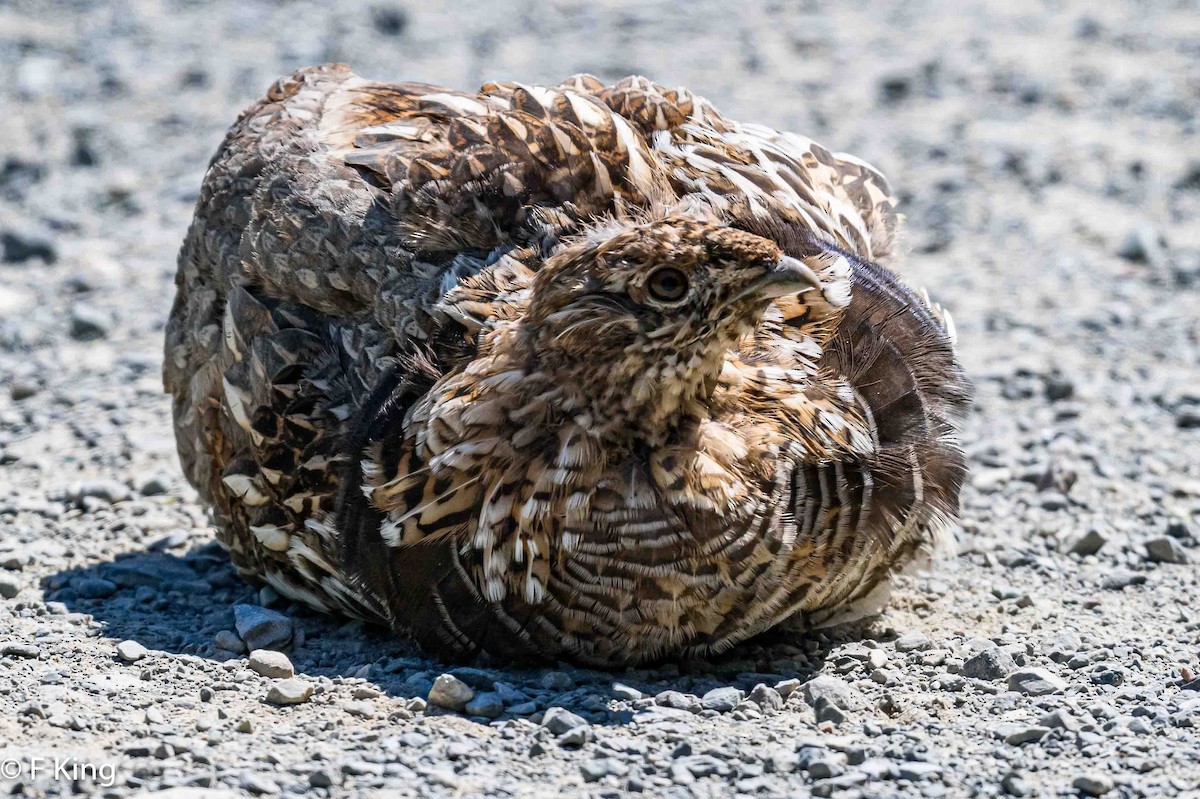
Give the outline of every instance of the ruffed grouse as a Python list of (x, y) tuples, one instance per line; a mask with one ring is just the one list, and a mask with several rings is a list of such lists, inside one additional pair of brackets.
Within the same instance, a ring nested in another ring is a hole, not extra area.
[(799, 136), (730, 120), (698, 96), (635, 77), (607, 86), (587, 75), (550, 87), (492, 83), (470, 94), (422, 84), (370, 82), (335, 64), (283, 78), (233, 126), (210, 167), (179, 262), (177, 294), (166, 335), (165, 385), (173, 397), (179, 451), (188, 477), (215, 512), (220, 535), (239, 571), (316, 608), (378, 620), (443, 656), (560, 657), (606, 666), (719, 651), (793, 616), (812, 623), (864, 605), (896, 570), (943, 535), (956, 514), (965, 463), (955, 435), (970, 394), (955, 357), (950, 319), (886, 268), (897, 220), (886, 180), (868, 165)]

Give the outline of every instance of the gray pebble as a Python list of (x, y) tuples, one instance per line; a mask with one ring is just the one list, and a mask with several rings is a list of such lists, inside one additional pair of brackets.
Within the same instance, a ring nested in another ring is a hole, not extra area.
[(277, 651), (261, 649), (256, 649), (250, 653), (247, 664), (251, 670), (265, 677), (286, 679), (294, 676), (295, 672), (293, 665), (287, 656)]
[(784, 703), (784, 699), (778, 691), (773, 688), (760, 682), (750, 693), (747, 698), (751, 702), (755, 703), (762, 711), (773, 711), (781, 709)]
[(1122, 568), (1117, 568), (1108, 573), (1101, 581), (1101, 585), (1104, 589), (1109, 590), (1119, 591), (1131, 586), (1144, 584), (1147, 580), (1147, 575), (1135, 572)]
[(467, 715), (484, 717), (491, 719), (497, 718), (504, 713), (505, 705), (500, 694), (493, 692), (483, 692), (477, 694), (465, 704), (463, 710)]
[(735, 687), (720, 687), (707, 692), (701, 699), (701, 704), (703, 709), (715, 711), (719, 713), (725, 713), (730, 711), (740, 703), (743, 697), (743, 692)]
[(1165, 253), (1165, 241), (1160, 233), (1150, 226), (1139, 226), (1128, 233), (1116, 251), (1117, 256), (1132, 262), (1157, 264), (1163, 260)]
[(1051, 732), (1049, 727), (1035, 725), (1018, 725), (1005, 731), (1004, 739), (1007, 744), (1014, 745), (1021, 745), (1027, 743), (1039, 741)]
[(239, 783), (240, 787), (251, 794), (260, 795), (274, 794), (279, 793), (279, 785), (266, 776), (252, 772), (243, 772), (239, 778)]
[(916, 761), (906, 761), (898, 764), (896, 768), (897, 776), (901, 779), (905, 779), (915, 782), (922, 782), (932, 780), (941, 776), (944, 770), (943, 766), (935, 763)]
[(1077, 531), (1074, 535), (1069, 535), (1064, 542), (1064, 551), (1082, 556), (1093, 555), (1099, 552), (1109, 540), (1107, 534), (1098, 527), (1093, 525), (1081, 531)]
[(0, 655), (31, 659), (35, 659), (39, 658), (41, 654), (41, 650), (38, 646), (31, 644), (19, 642), (8, 642), (6, 643), (0, 643)]
[(572, 729), (589, 726), (588, 722), (581, 717), (561, 707), (553, 706), (546, 710), (540, 724), (555, 735), (561, 735)]
[(1031, 668), (1018, 670), (1008, 676), (1008, 689), (1032, 696), (1038, 696), (1060, 692), (1068, 686), (1063, 680), (1044, 668)]
[(141, 660), (149, 654), (148, 649), (138, 642), (133, 640), (126, 640), (117, 644), (115, 649), (118, 656), (121, 660), (127, 663), (132, 663)]
[(1189, 562), (1188, 554), (1175, 538), (1164, 536), (1146, 541), (1147, 556), (1151, 562), (1173, 564), (1185, 564)]
[(36, 225), (9, 223), (0, 233), (0, 249), (2, 249), (2, 259), (5, 263), (18, 264), (34, 259), (39, 259), (47, 263), (55, 263), (58, 259), (58, 250), (52, 233), (44, 228)]
[(1110, 792), (1114, 786), (1112, 779), (1105, 775), (1097, 774), (1086, 774), (1075, 778), (1072, 782), (1072, 786), (1084, 796), (1097, 797), (1102, 796)]
[(76, 340), (85, 341), (106, 338), (109, 334), (113, 325), (113, 319), (111, 315), (89, 304), (80, 302), (72, 305), (70, 312), (70, 336)]
[(100, 479), (85, 482), (76, 487), (71, 493), (74, 500), (78, 501), (86, 497), (96, 498), (110, 504), (128, 500), (133, 496), (132, 491), (124, 484), (115, 480)]
[(856, 693), (844, 680), (828, 675), (820, 675), (803, 684), (800, 689), (806, 702), (815, 707), (818, 700), (823, 699), (833, 706), (846, 710), (853, 709), (859, 704)]
[(98, 599), (110, 597), (118, 590), (118, 586), (112, 581), (101, 578), (80, 578), (72, 581), (72, 588), (79, 597), (89, 599)]
[(19, 593), (23, 586), (22, 581), (15, 575), (5, 571), (0, 571), (0, 598), (9, 599), (15, 598)]
[(248, 650), (267, 649), (277, 649), (287, 646), (291, 641), (293, 634), (293, 624), (291, 619), (282, 613), (255, 605), (234, 605), (235, 628)]
[(1009, 653), (998, 647), (993, 647), (979, 652), (966, 660), (960, 670), (961, 675), (969, 678), (993, 681), (1004, 678), (1017, 667), (1014, 659)]
[(139, 494), (143, 496), (157, 496), (167, 494), (170, 490), (173, 482), (170, 474), (163, 472), (156, 472), (142, 477), (137, 484)]
[(279, 680), (272, 684), (266, 698), (266, 702), (277, 705), (292, 705), (304, 703), (309, 700), (313, 692), (313, 685), (304, 679), (294, 678)]
[(560, 746), (565, 747), (580, 747), (592, 739), (593, 735), (590, 727), (584, 726), (578, 726), (570, 729), (557, 738)]
[(467, 704), (475, 697), (475, 691), (468, 685), (457, 677), (451, 674), (442, 674), (434, 680), (433, 685), (428, 694), (427, 701), (430, 705), (456, 711), (462, 711)]
[(614, 696), (619, 700), (634, 701), (641, 699), (643, 695), (641, 691), (621, 683), (614, 683), (612, 688)]
[(621, 777), (628, 773), (629, 768), (618, 759), (611, 757), (606, 757), (586, 761), (580, 765), (580, 772), (586, 782), (595, 782), (607, 776)]
[(699, 712), (702, 708), (700, 701), (697, 697), (674, 690), (669, 690), (658, 693), (655, 698), (657, 704), (664, 707), (681, 710), (685, 710), (693, 712)]
[(1024, 797), (1030, 795), (1030, 787), (1019, 773), (1015, 772), (1010, 772), (1001, 779), (1001, 788), (1007, 795), (1017, 797)]
[(919, 631), (914, 631), (905, 634), (895, 641), (895, 647), (898, 652), (905, 653), (909, 652), (926, 650), (932, 648), (933, 643), (929, 636)]
[(214, 645), (220, 649), (237, 654), (242, 654), (246, 652), (246, 647), (243, 641), (233, 631), (227, 630), (220, 630), (214, 637)]
[(774, 688), (780, 695), (785, 700), (800, 687), (801, 681), (795, 678), (791, 678), (779, 682), (775, 684)]
[(569, 690), (575, 686), (575, 681), (569, 674), (559, 671), (552, 671), (544, 674), (539, 683), (543, 689), (557, 691), (565, 691)]

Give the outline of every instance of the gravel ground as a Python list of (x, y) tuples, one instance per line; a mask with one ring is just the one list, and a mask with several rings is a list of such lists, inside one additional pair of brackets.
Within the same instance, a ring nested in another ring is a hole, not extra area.
[[(589, 2), (342, 4), (336, 12), (319, 3), (7, 0), (0, 4), (0, 780), (0, 794), (218, 795), (571, 796), (1200, 796), (1200, 614), (1196, 613), (1200, 539), (1200, 146), (1200, 9), (1194, 0), (1132, 3), (1034, 2)], [(582, 70), (610, 79), (634, 72), (693, 87), (732, 116), (796, 130), (875, 162), (901, 191), (909, 221), (907, 273), (953, 311), (979, 399), (966, 436), (972, 467), (957, 560), (901, 582), (889, 610), (871, 623), (806, 640), (782, 631), (716, 661), (610, 674), (567, 667), (522, 672), (487, 663), (456, 669), (358, 624), (315, 615), (238, 581), (179, 471), (158, 367), (175, 259), (207, 161), (234, 115), (282, 72), (328, 60), (348, 60), (362, 76), (426, 80), (466, 88), (492, 78), (553, 82)]]

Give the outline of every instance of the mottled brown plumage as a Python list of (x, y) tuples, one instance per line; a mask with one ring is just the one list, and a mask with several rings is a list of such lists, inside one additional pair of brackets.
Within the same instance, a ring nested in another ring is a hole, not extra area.
[(420, 84), (373, 84), (335, 65), (304, 70), (280, 81), (235, 123), (209, 170), (180, 260), (178, 292), (167, 333), (165, 382), (173, 396), (180, 454), (189, 478), (214, 509), (222, 540), (241, 571), (315, 607), (378, 620), (447, 656), (566, 657), (604, 666), (724, 649), (792, 616), (813, 621), (861, 609), (896, 570), (935, 542), (955, 516), (964, 467), (955, 432), (970, 395), (954, 356), (948, 317), (906, 288), (888, 266), (897, 220), (885, 179), (868, 165), (791, 134), (734, 122), (691, 93), (630, 77), (609, 88), (584, 75), (552, 88), (492, 83), (470, 94)]

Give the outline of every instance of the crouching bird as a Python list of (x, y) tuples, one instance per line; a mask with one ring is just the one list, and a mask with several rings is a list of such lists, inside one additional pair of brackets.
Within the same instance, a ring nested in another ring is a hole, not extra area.
[(955, 435), (971, 395), (955, 357), (950, 319), (887, 268), (898, 219), (887, 183), (873, 167), (799, 136), (732, 121), (695, 94), (634, 77), (609, 86), (582, 75), (552, 87), (502, 83), (465, 93), (423, 84), (371, 82), (332, 64), (282, 78), (234, 124), (210, 166), (179, 261), (176, 298), (166, 333), (165, 386), (173, 396), (178, 448), (188, 477), (214, 512), (220, 536), (240, 572), (314, 608), (379, 621), (443, 657), (562, 657), (601, 667), (720, 651), (794, 616), (806, 625), (868, 609), (893, 572), (943, 539), (956, 515), (965, 462)]

